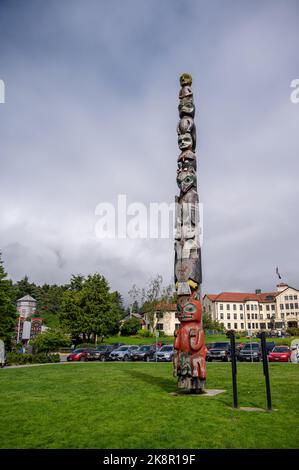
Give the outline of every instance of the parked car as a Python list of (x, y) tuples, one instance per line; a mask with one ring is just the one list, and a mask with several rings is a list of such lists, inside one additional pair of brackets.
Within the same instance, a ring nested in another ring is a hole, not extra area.
[(240, 352), (244, 347), (246, 343), (236, 343), (236, 350), (235, 348), (236, 355), (237, 360), (239, 357)]
[(291, 350), (288, 346), (280, 345), (279, 346), (275, 346), (271, 352), (269, 353), (268, 358), (269, 362), (290, 362), (291, 354)]
[(94, 360), (96, 359), (95, 354), (95, 350), (84, 348), (80, 348), (82, 349), (75, 349), (72, 353), (67, 356), (67, 361), (71, 362), (72, 361), (83, 361)]
[(101, 346), (97, 346), (96, 348), (95, 355), (96, 353), (96, 358), (102, 362), (104, 362), (107, 360), (109, 360), (109, 356), (110, 354), (113, 350), (114, 349), (112, 345), (99, 345)]
[(140, 347), (136, 345), (123, 345), (116, 349), (111, 352), (109, 356), (109, 359), (113, 360), (124, 361), (130, 360), (131, 358), (132, 353)]
[(154, 355), (154, 360), (161, 361), (171, 362), (174, 354), (174, 349), (173, 345), (163, 345)]
[(121, 346), (125, 345), (125, 343), (119, 342), (115, 343), (112, 343), (111, 345), (113, 350), (116, 349), (117, 349)]
[(251, 342), (253, 343), (247, 343), (240, 351), (238, 357), (239, 361), (260, 361), (261, 359), (261, 352), (259, 343), (255, 343)]
[(131, 358), (132, 360), (136, 360), (136, 361), (140, 360), (148, 362), (152, 359), (156, 351), (156, 349), (155, 345), (144, 345), (142, 346), (141, 346), (132, 353)]
[(271, 341), (266, 341), (266, 351), (268, 355), (273, 349), (276, 346), (275, 342)]
[(207, 355), (206, 357), (207, 361), (212, 362), (213, 360), (230, 361), (231, 358), (230, 353), (230, 343), (228, 342), (215, 342), (211, 348), (207, 350)]

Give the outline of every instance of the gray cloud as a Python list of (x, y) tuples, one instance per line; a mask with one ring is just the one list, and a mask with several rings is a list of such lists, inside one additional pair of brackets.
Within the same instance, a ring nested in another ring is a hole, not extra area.
[(95, 236), (95, 206), (102, 201), (115, 202), (118, 194), (127, 194), (128, 202), (172, 202), (178, 191), (175, 182), (177, 149), (176, 136), (178, 77), (185, 70), (193, 74), (199, 144), (199, 187), (204, 209), (204, 237), (203, 254), (204, 292), (231, 290), (274, 289), (276, 264), (289, 284), (298, 285), (298, 148), (299, 105), (290, 103), (290, 81), (299, 77), (298, 44), (298, 2), (213, 2), (139, 1), (85, 2), (81, 1), (40, 3), (32, 0), (23, 5), (14, 1), (2, 2), (0, 20), (0, 77), (6, 82), (6, 104), (0, 106), (0, 141), (1, 163), (0, 186), (0, 243), (7, 271), (16, 280), (26, 273), (36, 282), (66, 282), (72, 273), (100, 272), (106, 275), (112, 287), (125, 295), (133, 282), (142, 285), (149, 277), (161, 272), (167, 282), (171, 279), (173, 266), (173, 240), (97, 240)]

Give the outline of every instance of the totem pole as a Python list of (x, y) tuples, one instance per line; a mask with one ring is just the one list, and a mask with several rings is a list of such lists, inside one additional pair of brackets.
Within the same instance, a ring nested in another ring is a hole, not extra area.
[(200, 299), (200, 286), (202, 281), (201, 262), (201, 252), (199, 234), (199, 213), (196, 172), (197, 166), (195, 151), (196, 147), (196, 129), (194, 121), (195, 111), (192, 88), (192, 76), (184, 73), (180, 78), (181, 89), (179, 95), (179, 104), (178, 108), (180, 120), (177, 127), (178, 139), (178, 145), (181, 152), (178, 158), (177, 183), (181, 194), (175, 198), (176, 205), (175, 226), (175, 259), (174, 274), (177, 293), (177, 311), (181, 326), (175, 332), (175, 340), (174, 344), (175, 352), (173, 361), (174, 369), (174, 375), (178, 377), (178, 387), (196, 393), (201, 393), (204, 389), (206, 377), (206, 348), (204, 342), (204, 333), (202, 325), (202, 307)]

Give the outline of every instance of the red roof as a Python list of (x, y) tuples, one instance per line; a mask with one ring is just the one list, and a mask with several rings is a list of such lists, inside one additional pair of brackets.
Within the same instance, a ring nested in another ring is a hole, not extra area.
[(168, 311), (176, 311), (177, 309), (177, 308), (176, 304), (168, 303), (158, 303), (156, 307), (157, 311), (161, 310)]
[(207, 296), (210, 300), (214, 301), (233, 302), (237, 302), (256, 301), (264, 303), (265, 302), (273, 302), (275, 297), (280, 293), (278, 292), (262, 293), (258, 294), (252, 293), (227, 292), (226, 292), (223, 292), (219, 294), (207, 294)]

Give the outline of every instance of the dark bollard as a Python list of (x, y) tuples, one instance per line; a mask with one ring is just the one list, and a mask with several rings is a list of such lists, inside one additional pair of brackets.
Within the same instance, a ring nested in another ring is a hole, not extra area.
[(236, 377), (237, 373), (236, 359), (235, 348), (235, 335), (234, 331), (230, 331), (226, 334), (230, 339), (230, 344), (231, 348), (230, 353), (231, 357), (232, 373), (233, 396), (233, 404), (234, 408), (238, 408), (238, 404), (237, 385)]
[(269, 376), (268, 363), (266, 345), (266, 341), (265, 332), (262, 332), (260, 336), (261, 340), (262, 357), (263, 363), (263, 368), (266, 384), (267, 404), (267, 406), (268, 410), (272, 410), (272, 403), (271, 396), (270, 383)]

